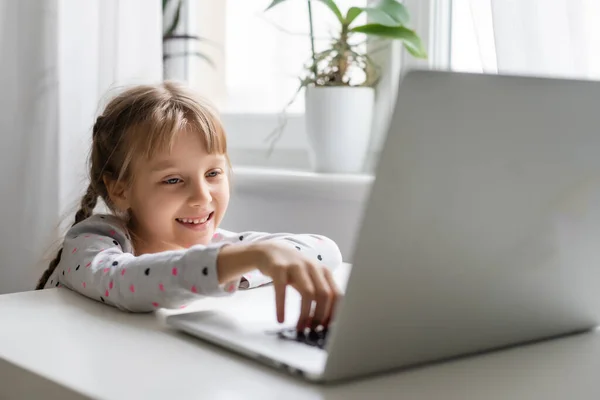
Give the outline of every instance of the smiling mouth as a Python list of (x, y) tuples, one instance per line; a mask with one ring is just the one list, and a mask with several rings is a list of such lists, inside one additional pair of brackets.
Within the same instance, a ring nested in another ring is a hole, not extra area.
[(202, 218), (176, 218), (176, 221), (181, 224), (187, 227), (192, 228), (197, 228), (201, 227), (205, 225), (210, 221), (212, 220), (214, 213), (215, 212), (212, 212), (206, 216)]

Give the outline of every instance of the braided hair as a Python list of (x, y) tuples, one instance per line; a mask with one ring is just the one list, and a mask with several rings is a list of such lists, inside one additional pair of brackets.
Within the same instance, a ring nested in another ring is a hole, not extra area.
[[(90, 217), (91, 216), (96, 205), (98, 196), (95, 191), (92, 185), (90, 185), (87, 190), (81, 201), (80, 207), (75, 216), (75, 220), (72, 226), (74, 226), (78, 223)], [(51, 261), (48, 267), (39, 280), (36, 287), (37, 290), (43, 289), (48, 280), (60, 262), (63, 249), (61, 248), (57, 253), (56, 257)]]

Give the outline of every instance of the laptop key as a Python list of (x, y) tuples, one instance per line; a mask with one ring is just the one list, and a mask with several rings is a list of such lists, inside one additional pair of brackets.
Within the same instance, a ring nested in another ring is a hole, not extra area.
[(292, 340), (309, 345), (310, 346), (317, 347), (323, 349), (326, 344), (327, 335), (328, 329), (323, 329), (311, 330), (308, 328), (303, 331), (298, 331), (294, 328), (289, 328), (278, 331), (277, 333), (280, 338), (288, 340)]

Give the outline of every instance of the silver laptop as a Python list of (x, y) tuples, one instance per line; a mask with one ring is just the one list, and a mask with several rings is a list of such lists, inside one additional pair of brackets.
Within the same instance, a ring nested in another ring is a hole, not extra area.
[[(199, 312), (168, 317), (167, 325), (313, 381), (334, 381), (423, 364), (592, 329), (600, 319), (600, 83), (512, 76), (497, 76), (414, 70), (403, 77), (390, 127), (376, 171), (376, 178), (363, 216), (353, 258), (353, 266), (336, 319), (326, 336), (312, 342), (276, 332), (282, 328), (275, 320), (274, 302), (265, 301), (264, 311), (251, 313), (238, 309)], [(289, 298), (286, 313), (298, 316), (299, 297)]]

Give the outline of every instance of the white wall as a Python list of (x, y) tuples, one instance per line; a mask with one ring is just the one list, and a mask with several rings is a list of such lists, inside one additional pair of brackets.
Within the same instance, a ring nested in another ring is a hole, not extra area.
[(308, 233), (321, 234), (333, 239), (338, 245), (346, 262), (352, 262), (352, 253), (362, 217), (363, 209), (369, 194), (373, 177), (366, 175), (322, 175), (304, 172), (296, 172), (294, 176), (289, 172), (278, 170), (264, 170), (234, 167), (232, 194), (228, 211), (221, 225), (225, 229), (239, 232), (248, 230), (270, 232)]

